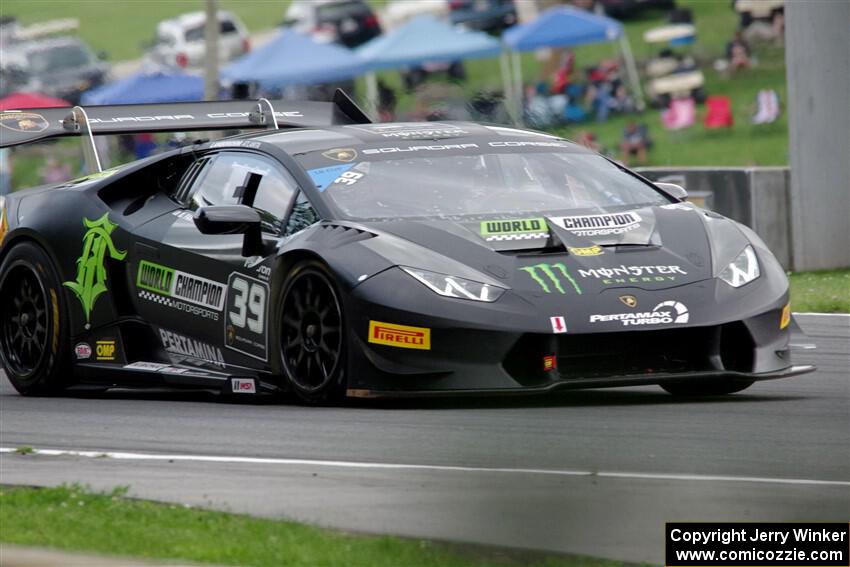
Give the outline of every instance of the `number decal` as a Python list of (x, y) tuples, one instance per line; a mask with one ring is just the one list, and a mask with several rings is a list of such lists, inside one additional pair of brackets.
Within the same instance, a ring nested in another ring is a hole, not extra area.
[(264, 361), (267, 361), (267, 331), (266, 327), (267, 315), (268, 284), (249, 276), (239, 273), (232, 273), (228, 281), (227, 318), (225, 329), (225, 346), (230, 349)]
[(353, 171), (346, 171), (339, 176), (333, 183), (338, 183), (350, 185), (354, 184), (364, 176), (364, 174)]

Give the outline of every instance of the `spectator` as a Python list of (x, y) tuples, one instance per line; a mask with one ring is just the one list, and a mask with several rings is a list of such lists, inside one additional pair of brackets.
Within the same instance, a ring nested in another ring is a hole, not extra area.
[(553, 79), (551, 91), (552, 94), (566, 94), (565, 91), (567, 87), (571, 82), (571, 76), (574, 68), (575, 56), (572, 50), (567, 50), (562, 62), (562, 63), (556, 71)]
[(729, 69), (733, 72), (750, 67), (750, 48), (739, 30), (727, 45), (726, 50), (726, 56), (729, 63)]
[(592, 151), (599, 153), (605, 153), (604, 149), (599, 142), (595, 134), (590, 131), (584, 130), (579, 132), (576, 141), (579, 144)]
[(647, 151), (651, 145), (651, 141), (645, 124), (638, 124), (631, 120), (624, 129), (623, 134), (623, 138), (620, 145), (621, 157), (623, 164), (628, 166), (630, 157), (637, 157), (638, 163), (645, 164), (647, 159)]
[(66, 164), (62, 164), (54, 157), (48, 157), (44, 168), (40, 171), (42, 183), (47, 184), (51, 184), (60, 183), (70, 178), (71, 174), (71, 168)]
[(395, 110), (397, 102), (397, 98), (394, 90), (387, 85), (382, 79), (378, 79), (378, 106), (379, 120), (382, 122), (391, 122), (395, 120)]

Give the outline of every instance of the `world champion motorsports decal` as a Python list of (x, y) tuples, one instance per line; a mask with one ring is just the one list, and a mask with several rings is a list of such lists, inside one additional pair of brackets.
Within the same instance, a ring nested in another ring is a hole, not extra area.
[(83, 251), (77, 262), (77, 277), (75, 281), (62, 282), (64, 286), (72, 290), (80, 301), (88, 324), (94, 306), (100, 295), (107, 291), (107, 275), (104, 263), (107, 252), (112, 260), (125, 260), (127, 252), (118, 250), (112, 240), (111, 234), (117, 225), (109, 221), (107, 212), (101, 217), (94, 221), (84, 218), (83, 223), (88, 229), (83, 237)]
[(223, 308), (226, 294), (226, 285), (211, 280), (148, 261), (142, 260), (139, 264), (136, 283), (139, 298), (210, 320), (218, 321)]
[(555, 217), (549, 220), (579, 236), (590, 236), (613, 235), (621, 234), (638, 228), (642, 219), (636, 212), (628, 211), (629, 212), (592, 215)]
[(481, 221), (480, 226), (480, 233), (485, 241), (530, 240), (531, 239), (544, 239), (549, 237), (548, 226), (544, 218), (534, 218), (507, 220), (493, 220)]
[(547, 294), (556, 291), (561, 294), (567, 294), (565, 287), (570, 284), (577, 294), (581, 295), (582, 291), (579, 285), (569, 272), (564, 264), (559, 262), (554, 264), (541, 263), (536, 265), (519, 268), (522, 271), (528, 274), (535, 283)]

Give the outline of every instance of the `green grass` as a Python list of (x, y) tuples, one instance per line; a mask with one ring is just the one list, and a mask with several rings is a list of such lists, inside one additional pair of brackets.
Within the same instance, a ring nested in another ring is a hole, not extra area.
[[(205, 3), (201, 0), (16, 0), (3, 0), (0, 4), (0, 16), (16, 16), (23, 25), (51, 19), (76, 17), (80, 20), (79, 35), (97, 51), (106, 51), (111, 62), (141, 57), (144, 51), (142, 44), (154, 38), (156, 24), (160, 21), (180, 14), (204, 9)], [(240, 17), (251, 33), (272, 28), (282, 21), (288, 1), (262, 1), (219, 0), (220, 8), (232, 11)]]
[(265, 519), (125, 498), (126, 490), (117, 490), (108, 494), (97, 494), (77, 486), (64, 486), (56, 488), (0, 488), (0, 541), (13, 544), (147, 558), (190, 561), (227, 565), (279, 567), (305, 565), (388, 566), (480, 566), (529, 565), (543, 567), (569, 566), (582, 567), (612, 567), (620, 564), (600, 560), (517, 552), (467, 546), (457, 546), (385, 536), (364, 536), (331, 531), (293, 522)]
[(791, 305), (794, 312), (850, 313), (850, 269), (821, 271), (794, 273), (789, 274), (791, 289)]

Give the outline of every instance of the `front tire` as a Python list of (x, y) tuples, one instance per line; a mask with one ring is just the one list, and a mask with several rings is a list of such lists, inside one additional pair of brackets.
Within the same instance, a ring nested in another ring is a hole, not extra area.
[(744, 390), (750, 387), (755, 381), (739, 380), (734, 380), (726, 378), (721, 379), (703, 380), (676, 382), (661, 384), (662, 388), (669, 393), (676, 396), (686, 396), (690, 397), (703, 396), (713, 396), (733, 394)]
[(43, 249), (30, 241), (13, 246), (0, 267), (0, 360), (8, 378), (18, 392), (26, 396), (44, 396), (57, 394), (66, 386), (71, 371), (67, 345), (67, 318), (60, 280), (50, 259)]
[(344, 396), (346, 384), (345, 373), (346, 363), (344, 333), (345, 323), (339, 292), (332, 276), (324, 264), (312, 260), (298, 263), (289, 273), (283, 285), (278, 315), (279, 343), (282, 370), (289, 387), (302, 401), (312, 404), (323, 404), (339, 400)]

